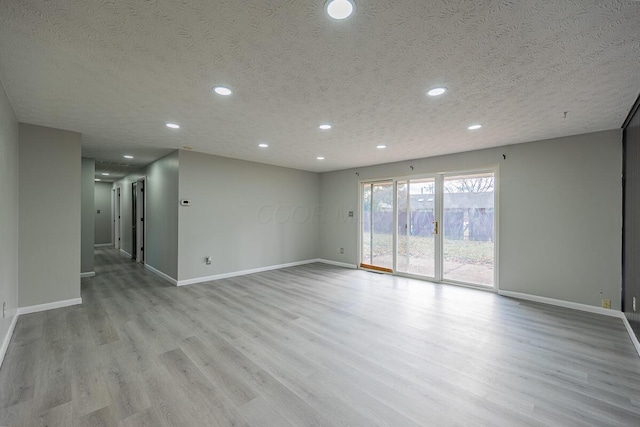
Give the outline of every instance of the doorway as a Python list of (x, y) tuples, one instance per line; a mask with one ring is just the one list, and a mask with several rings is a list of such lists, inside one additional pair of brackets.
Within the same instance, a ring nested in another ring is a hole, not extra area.
[(132, 246), (131, 257), (138, 262), (143, 263), (145, 262), (145, 239), (146, 235), (145, 231), (145, 208), (146, 204), (145, 189), (146, 178), (142, 178), (132, 183)]
[(114, 245), (115, 249), (121, 249), (121, 205), (120, 201), (121, 191), (120, 187), (113, 189), (113, 203), (112, 205), (114, 210), (113, 215), (113, 225)]
[(496, 208), (495, 197), (496, 171), (482, 171), (399, 178), (383, 181), (361, 182), (361, 217), (360, 238), (361, 268), (418, 277), (438, 282), (454, 283), (489, 288), (496, 288)]
[(132, 193), (132, 239), (131, 258), (136, 260), (137, 256), (137, 211), (137, 182), (134, 182), (131, 184), (132, 188), (131, 195)]

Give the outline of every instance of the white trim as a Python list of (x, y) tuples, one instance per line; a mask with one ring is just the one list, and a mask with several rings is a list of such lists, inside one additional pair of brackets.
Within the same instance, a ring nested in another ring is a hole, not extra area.
[(94, 246), (95, 248), (108, 247), (113, 246), (113, 243), (103, 243), (101, 244), (95, 244)]
[(600, 307), (594, 306), (562, 300), (545, 297), (522, 293), (502, 290), (498, 290), (498, 294), (507, 297), (526, 300), (557, 306), (604, 315), (614, 317), (619, 317), (623, 316), (623, 313), (619, 311), (610, 309), (605, 309)]
[(631, 326), (628, 321), (628, 320), (624, 314), (623, 312), (622, 314), (622, 319), (625, 326), (633, 344), (639, 356), (640, 356), (640, 343)]
[(324, 259), (317, 259), (316, 262), (321, 263), (337, 266), (352, 269), (357, 269), (357, 265), (330, 260)]
[(319, 259), (311, 259), (302, 261), (288, 263), (263, 267), (226, 273), (183, 280), (179, 280), (177, 283), (178, 286), (184, 286), (204, 282), (239, 276), (261, 272), (297, 266), (319, 262)]
[(145, 263), (144, 265), (145, 269), (146, 269), (164, 279), (168, 281), (174, 285), (178, 285), (178, 281), (175, 279), (155, 268)]
[(60, 308), (76, 305), (82, 304), (82, 298), (75, 298), (71, 299), (42, 304), (24, 307), (19, 307), (16, 314), (21, 315), (44, 311)]
[(120, 248), (120, 252), (125, 255), (131, 258), (132, 256), (131, 254), (124, 250), (125, 249)]
[(619, 318), (621, 319), (638, 354), (640, 357), (640, 344), (624, 313), (621, 311), (610, 309), (605, 309), (600, 307), (594, 306), (562, 300), (515, 292), (509, 291), (499, 290), (498, 294), (502, 296), (532, 301), (562, 307), (588, 312)]
[(96, 275), (95, 271), (90, 271), (92, 272), (81, 272), (80, 275), (81, 278), (90, 277), (94, 277)]
[(1, 368), (5, 356), (17, 322), (18, 317), (18, 313), (14, 315), (8, 330), (3, 340), (2, 345), (0, 348), (0, 366)]

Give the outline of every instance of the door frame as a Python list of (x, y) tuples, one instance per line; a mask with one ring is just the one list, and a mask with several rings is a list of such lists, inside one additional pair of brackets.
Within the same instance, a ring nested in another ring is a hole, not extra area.
[(139, 178), (136, 182), (136, 192), (137, 190), (136, 201), (137, 207), (136, 212), (137, 214), (135, 219), (136, 223), (136, 241), (137, 243), (135, 253), (136, 262), (145, 263), (146, 258), (145, 254), (146, 248), (146, 218), (147, 206), (146, 193), (147, 195), (146, 187), (147, 183), (146, 180), (146, 176)]
[[(396, 198), (397, 196), (397, 183), (402, 181), (409, 182), (424, 179), (433, 179), (435, 188), (434, 201), (434, 219), (438, 224), (441, 231), (442, 217), (442, 201), (443, 203), (442, 191), (438, 192), (437, 189), (442, 188), (443, 174), (434, 173), (430, 174), (418, 174), (410, 176), (394, 178)], [(401, 272), (397, 270), (397, 244), (394, 250), (394, 271), (399, 275), (405, 277), (416, 278), (429, 281), (438, 282), (438, 278), (441, 277), (442, 265), (442, 256), (441, 252), (442, 244), (442, 233), (438, 231), (438, 234), (434, 234), (434, 277), (418, 275), (406, 272)], [(396, 209), (395, 214), (396, 222), (398, 217), (397, 202), (396, 200)], [(397, 236), (394, 237), (397, 241)], [(397, 231), (397, 222), (396, 229)]]
[[(381, 267), (365, 264), (362, 262), (363, 244), (363, 237), (362, 228), (364, 224), (364, 216), (363, 195), (364, 184), (386, 183), (390, 182), (393, 187), (393, 201), (392, 203), (394, 207), (393, 224), (392, 226), (394, 230), (397, 228), (397, 215), (395, 214), (396, 210), (397, 196), (396, 192), (397, 184), (393, 177), (388, 179), (371, 179), (358, 181), (359, 204), (358, 212), (359, 216), (358, 227), (358, 260), (357, 267), (361, 269), (392, 274), (395, 272), (396, 261), (397, 233), (394, 232), (392, 236), (392, 271), (385, 267)], [(371, 232), (373, 235), (373, 228), (371, 228)]]
[(138, 181), (134, 181), (130, 183), (131, 195), (131, 242), (130, 255), (132, 259), (136, 260), (137, 256), (138, 240), (137, 242), (138, 232), (138, 220), (137, 222), (138, 215), (137, 207), (138, 191)]
[[(393, 239), (393, 266), (391, 272), (383, 271), (383, 273), (438, 283), (467, 287), (493, 292), (499, 291), (499, 195), (500, 191), (499, 164), (484, 168), (444, 171), (433, 173), (423, 173), (374, 179), (370, 178), (358, 180), (358, 211), (359, 217), (357, 235), (358, 233), (357, 250), (357, 269), (372, 270), (362, 266), (362, 230), (364, 218), (363, 199), (363, 192), (364, 184), (391, 181), (393, 185), (394, 226)], [(494, 282), (492, 287), (443, 279), (443, 258), (442, 254), (443, 246), (443, 226), (442, 222), (444, 194), (443, 190), (445, 177), (479, 174), (492, 172), (494, 176), (494, 249)], [(439, 224), (440, 229), (437, 235), (435, 262), (435, 278), (397, 271), (397, 229), (398, 219), (397, 196), (397, 181), (406, 181), (417, 180), (431, 177), (435, 178), (436, 186), (440, 191), (436, 191), (436, 208), (434, 214), (435, 219)]]
[(114, 248), (120, 250), (121, 248), (121, 191), (121, 187), (116, 187), (112, 189), (114, 202), (113, 203), (113, 234)]

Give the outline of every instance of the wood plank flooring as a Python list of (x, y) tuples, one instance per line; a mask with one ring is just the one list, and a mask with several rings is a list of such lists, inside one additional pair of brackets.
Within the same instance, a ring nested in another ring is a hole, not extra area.
[(83, 305), (20, 316), (0, 374), (0, 425), (33, 426), (446, 426), (451, 425), (558, 426), (640, 426), (640, 360), (620, 319), (504, 298), (492, 293), (316, 264), (176, 288), (109, 248), (96, 251), (97, 277), (82, 279)]

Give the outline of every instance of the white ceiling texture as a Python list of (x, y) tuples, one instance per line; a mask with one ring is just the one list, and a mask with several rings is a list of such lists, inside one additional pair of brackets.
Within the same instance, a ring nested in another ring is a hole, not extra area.
[[(356, 0), (355, 14), (341, 22), (328, 17), (324, 11), (325, 0), (1, 0), (0, 5), (0, 76), (19, 121), (82, 132), (84, 155), (118, 163), (130, 148), (148, 160), (188, 145), (194, 151), (319, 172), (445, 154), (620, 127), (640, 90), (640, 2), (629, 0)], [(448, 88), (447, 94), (436, 98), (425, 95), (428, 89), (440, 86)], [(217, 84), (233, 89), (233, 95), (224, 97), (211, 92)], [(181, 124), (179, 131), (165, 128), (167, 121)], [(483, 128), (470, 132), (468, 125), (482, 123)], [(321, 123), (333, 124), (329, 131), (317, 129)], [(265, 150), (257, 147), (261, 142), (270, 144)]]

